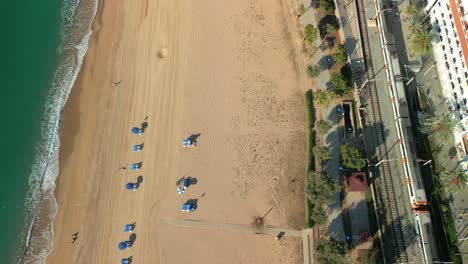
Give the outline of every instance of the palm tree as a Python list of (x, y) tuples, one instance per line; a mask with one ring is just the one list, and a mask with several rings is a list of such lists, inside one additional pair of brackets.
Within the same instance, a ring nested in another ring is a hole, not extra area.
[(411, 32), (411, 33), (409, 37), (411, 38), (411, 37), (414, 33), (422, 31), (423, 28), (422, 24), (418, 21), (414, 21), (412, 22), (411, 23), (409, 28)]
[(420, 124), (420, 131), (425, 134), (431, 137), (440, 136), (441, 139), (446, 140), (453, 136), (453, 132), (459, 129), (460, 123), (454, 118), (448, 114), (444, 115), (432, 116), (426, 113), (421, 113), (419, 118)]
[(432, 32), (426, 30), (416, 31), (412, 41), (411, 39), (410, 47), (413, 51), (421, 55), (425, 55), (431, 52), (432, 48), (432, 44), (434, 36), (433, 36)]
[(317, 89), (314, 94), (314, 102), (321, 106), (328, 107), (331, 103), (333, 99), (329, 92), (326, 91), (321, 89)]
[(417, 7), (417, 6), (414, 5), (410, 3), (410, 4), (407, 5), (405, 9), (404, 13), (409, 16), (414, 16), (419, 13), (419, 11)]
[(444, 187), (451, 192), (456, 193), (464, 190), (465, 187), (468, 183), (468, 176), (464, 171), (458, 170), (457, 171), (447, 172), (442, 173), (440, 176)]

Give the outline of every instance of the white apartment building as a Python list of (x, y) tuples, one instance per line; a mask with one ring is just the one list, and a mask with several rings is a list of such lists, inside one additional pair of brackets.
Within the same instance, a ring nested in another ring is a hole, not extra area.
[(459, 151), (465, 153), (459, 158), (464, 159), (468, 153), (468, 53), (468, 0), (429, 0), (425, 9), (429, 16), (434, 36), (434, 45), (433, 50), (443, 92), (453, 114), (461, 123), (461, 130), (455, 133), (455, 138)]

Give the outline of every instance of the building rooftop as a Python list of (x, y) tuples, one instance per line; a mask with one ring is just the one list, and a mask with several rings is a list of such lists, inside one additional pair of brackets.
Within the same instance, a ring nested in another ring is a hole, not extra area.
[(365, 172), (357, 172), (350, 174), (352, 175), (348, 177), (347, 182), (347, 191), (350, 192), (367, 192), (368, 186), (367, 177)]

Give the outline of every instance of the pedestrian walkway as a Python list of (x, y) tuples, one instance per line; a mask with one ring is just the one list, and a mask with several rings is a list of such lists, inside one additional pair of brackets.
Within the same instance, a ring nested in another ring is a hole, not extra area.
[[(332, 125), (332, 127), (327, 134), (323, 135), (323, 145), (329, 148), (332, 155), (332, 157), (323, 168), (327, 175), (336, 182), (339, 183), (340, 174), (339, 167), (340, 163), (339, 150), (340, 145), (339, 130), (339, 120), (336, 111), (336, 104), (332, 104), (328, 107), (320, 106), (320, 112), (323, 120), (329, 121)], [(342, 217), (340, 197), (337, 193), (335, 196), (335, 202), (328, 207), (327, 212), (328, 219), (327, 224), (328, 224), (327, 235), (339, 241), (345, 241), (345, 236)], [(330, 79), (330, 74), (327, 69), (327, 65), (321, 65), (324, 69), (317, 78), (315, 78), (316, 87), (312, 87), (313, 90), (321, 89), (325, 90)], [(309, 8), (301, 17), (301, 21), (303, 25), (311, 24), (318, 29), (317, 13), (314, 8)], [(320, 48), (311, 58), (311, 65), (314, 65), (318, 63), (326, 64), (325, 55)], [(310, 6), (310, 0), (299, 0), (298, 2), (306, 7)], [(315, 44), (317, 47), (321, 45), (321, 40), (317, 40)]]

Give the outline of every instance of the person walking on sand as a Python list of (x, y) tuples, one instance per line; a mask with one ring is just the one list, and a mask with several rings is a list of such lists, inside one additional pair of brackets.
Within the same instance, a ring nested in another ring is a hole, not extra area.
[(72, 242), (70, 243), (74, 244), (78, 237), (79, 232), (72, 234)]
[(126, 170), (126, 165), (121, 167), (120, 166), (119, 170)]
[(115, 87), (118, 86), (121, 82), (121, 80), (120, 80), (116, 82), (114, 82), (111, 84)]

